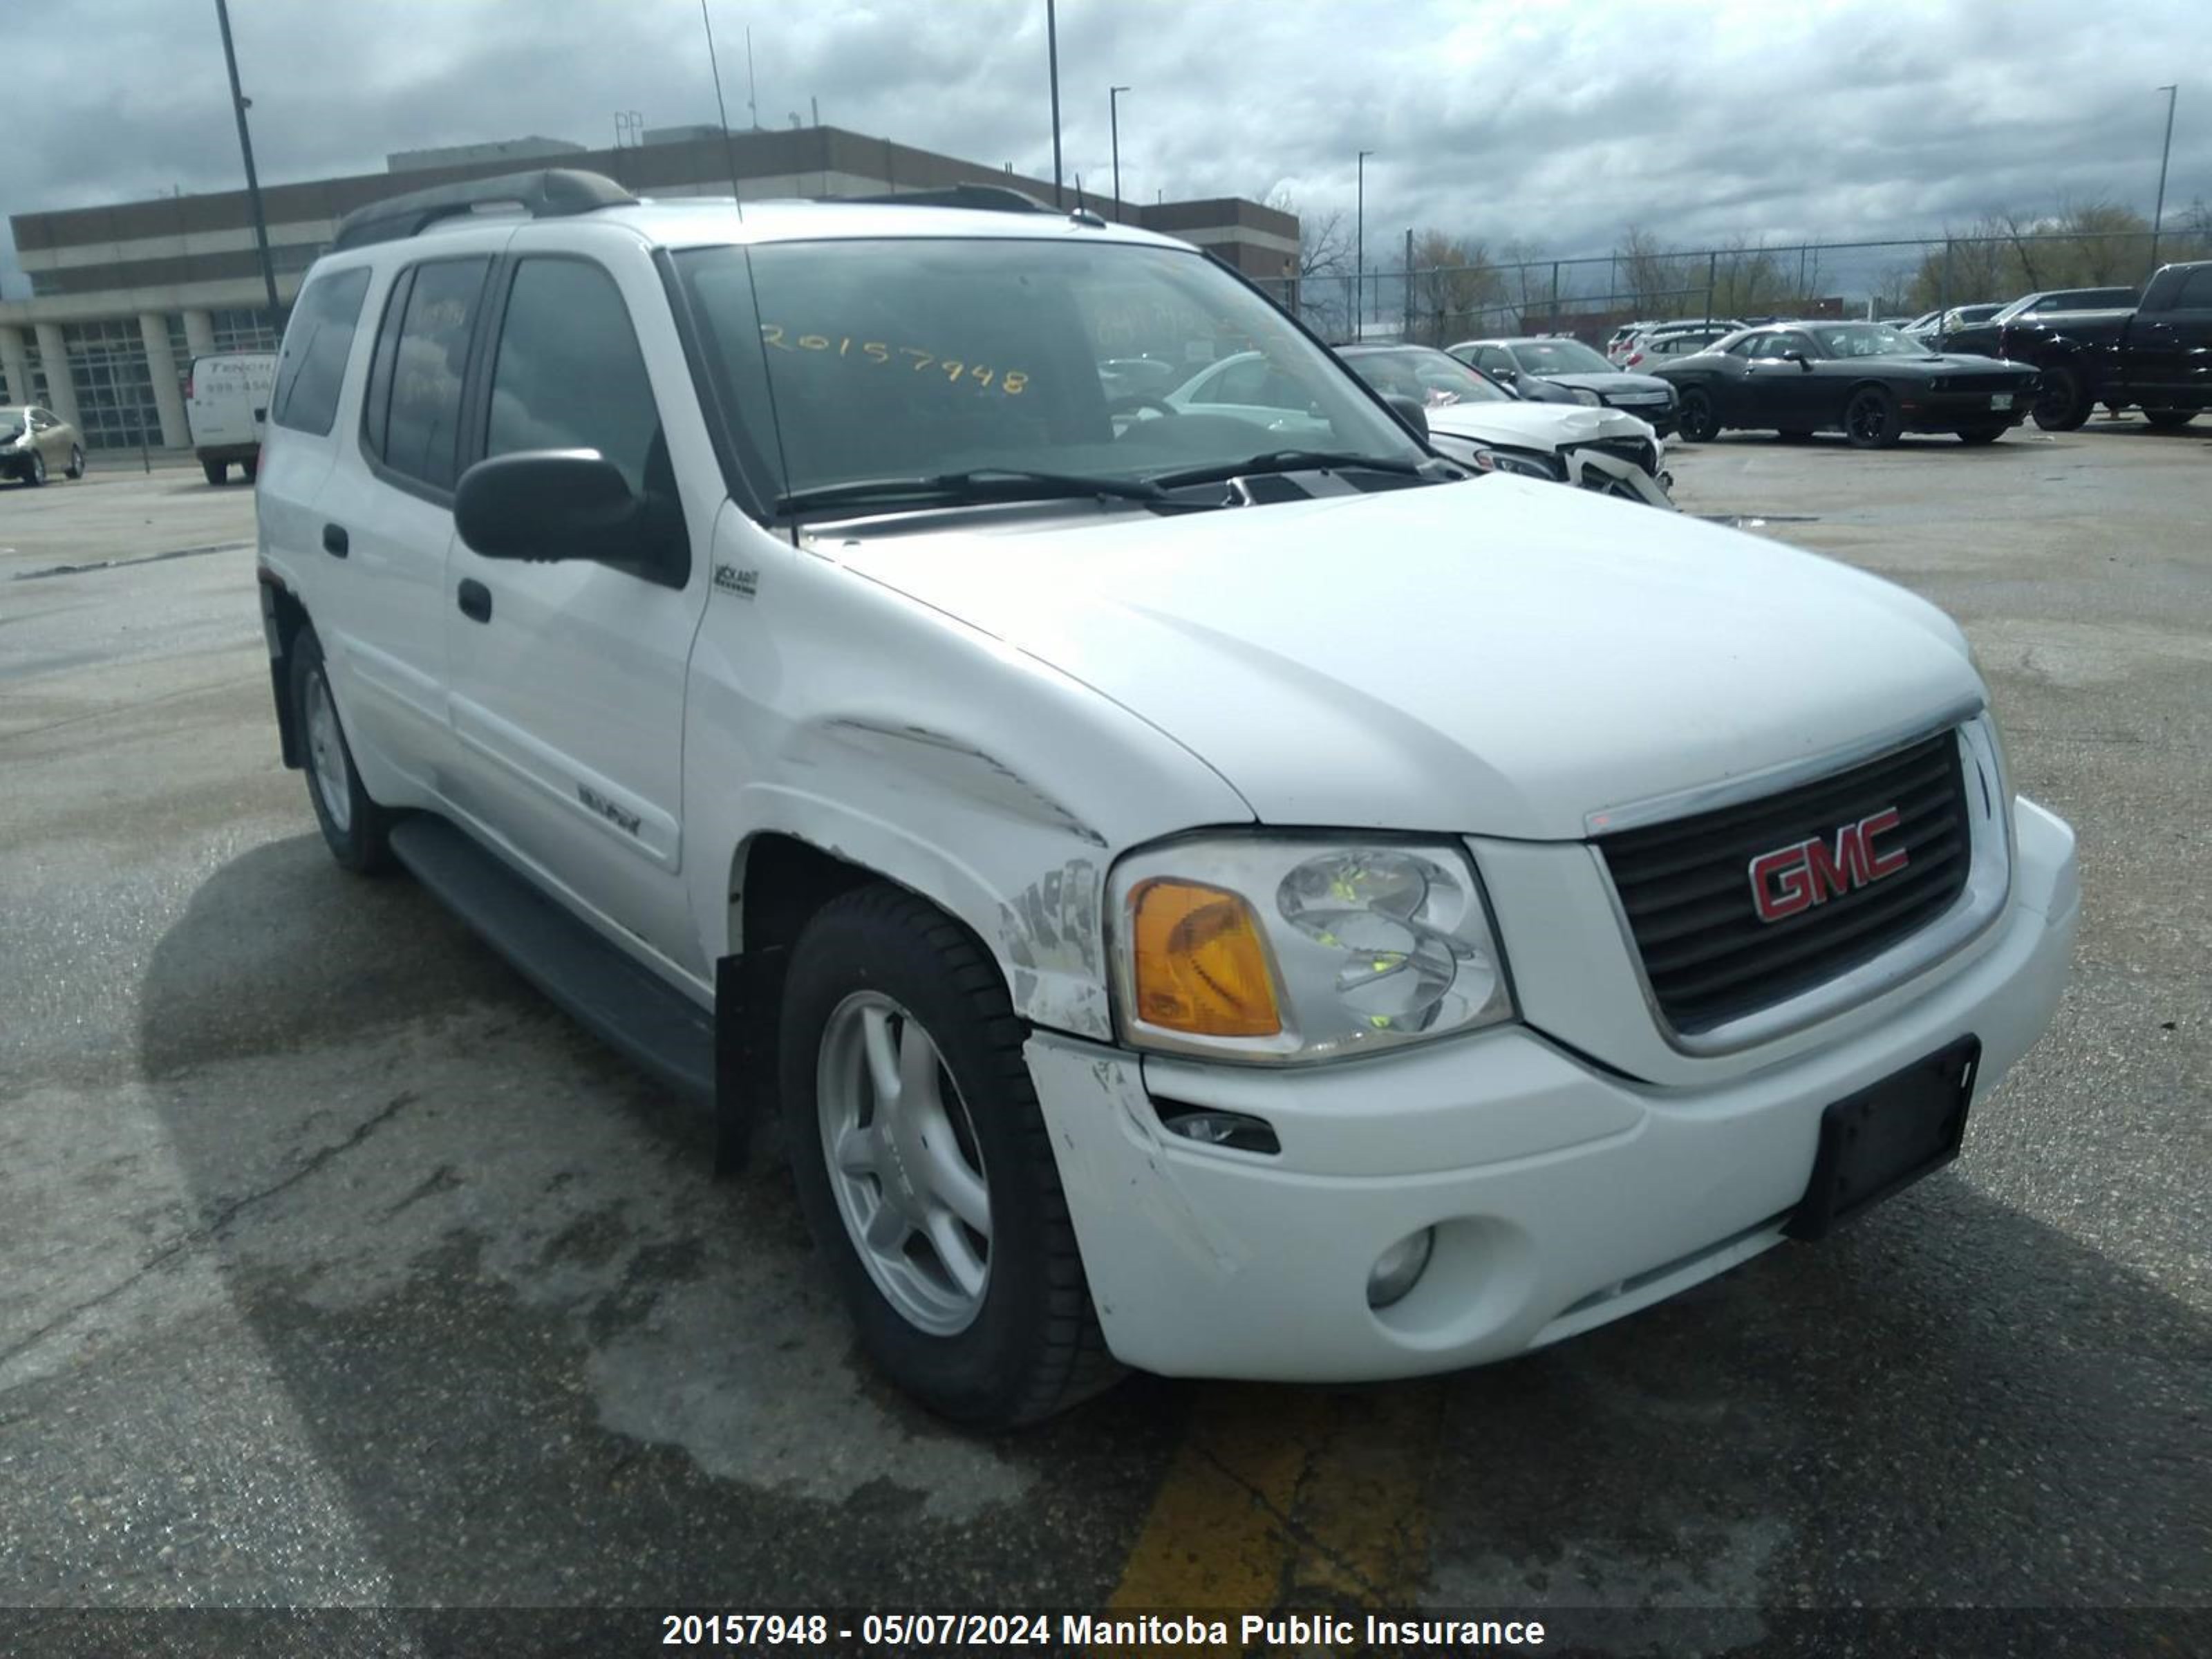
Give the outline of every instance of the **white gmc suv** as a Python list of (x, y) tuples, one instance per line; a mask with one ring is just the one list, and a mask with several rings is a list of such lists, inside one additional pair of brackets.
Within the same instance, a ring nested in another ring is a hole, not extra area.
[[(397, 858), (573, 1012), (659, 1076), (714, 1100), (732, 1161), (754, 1115), (778, 1110), (803, 1207), (875, 1361), (930, 1407), (977, 1425), (1040, 1417), (1133, 1366), (1176, 1375), (1323, 1381), (1401, 1376), (1502, 1358), (1620, 1317), (1791, 1237), (1810, 1238), (1956, 1155), (1967, 1113), (2040, 1034), (2061, 995), (2079, 901), (2071, 832), (2011, 789), (1984, 690), (1956, 627), (1922, 600), (1859, 572), (1709, 526), (1504, 474), (1471, 478), (1239, 276), (1175, 240), (968, 191), (952, 204), (639, 203), (596, 175), (556, 172), (428, 191), (361, 210), (310, 274), (286, 334), (258, 482), (259, 574), (282, 742), (340, 863), (366, 872)], [(1261, 425), (1115, 392), (1110, 364), (1140, 356), (1193, 365), (1253, 351), (1303, 392), (1317, 424), (1295, 451)]]

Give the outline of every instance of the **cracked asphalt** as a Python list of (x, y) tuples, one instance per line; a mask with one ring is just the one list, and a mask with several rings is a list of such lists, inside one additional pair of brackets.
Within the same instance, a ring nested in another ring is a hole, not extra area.
[(1913, 440), (1883, 455), (1749, 436), (1674, 452), (1682, 505), (1891, 575), (1960, 618), (1993, 684), (2019, 786), (2074, 822), (2087, 902), (2073, 984), (2052, 1032), (1972, 1118), (1964, 1160), (1818, 1248), (1786, 1247), (1657, 1309), (1510, 1365), (1365, 1391), (1132, 1382), (1039, 1431), (991, 1441), (953, 1434), (893, 1397), (860, 1365), (778, 1167), (714, 1182), (709, 1127), (569, 1024), (404, 878), (362, 882), (327, 860), (297, 777), (279, 767), (252, 581), (252, 497), (178, 471), (0, 493), (0, 1607), (1159, 1605), (1556, 1608), (1565, 1651), (1656, 1652), (1647, 1626), (1574, 1623), (1574, 1608), (1700, 1613), (1666, 1652), (1752, 1653), (1790, 1638), (1790, 1610), (1873, 1606), (1947, 1617), (1947, 1654), (2009, 1653), (2027, 1624), (1956, 1622), (1956, 1608), (2127, 1610), (2111, 1651), (2212, 1651), (2212, 424), (2173, 435), (2103, 420), (2057, 438), (2027, 429), (1984, 451)]

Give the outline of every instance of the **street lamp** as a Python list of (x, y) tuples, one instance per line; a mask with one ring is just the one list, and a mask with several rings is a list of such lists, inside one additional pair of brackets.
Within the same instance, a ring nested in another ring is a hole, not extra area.
[(2158, 264), (2158, 246), (2162, 219), (2163, 198), (2166, 186), (2178, 87), (2178, 83), (2155, 88), (2168, 93), (2169, 100), (2151, 240), (2150, 269), (2154, 272)]
[(225, 0), (216, 0), (219, 23), (247, 185), (250, 208), (264, 285), (271, 328), (280, 328), (280, 309), (263, 204), (250, 139), (246, 114), (251, 101), (242, 93)]
[(1112, 133), (1113, 188), (1116, 208), (1116, 222), (1122, 219), (1121, 177), (1119, 165), (1118, 140), (1118, 96), (1132, 88), (1127, 86), (1114, 86), (1109, 88), (1109, 120)]
[(1055, 208), (1064, 205), (1062, 181), (1062, 156), (1057, 52), (1056, 9), (1054, 0), (1047, 0), (1048, 65), (1053, 141), (1054, 202)]
[(1364, 319), (1364, 164), (1365, 160), (1376, 152), (1364, 149), (1358, 152), (1356, 167), (1358, 178), (1356, 217), (1355, 290), (1355, 312), (1353, 337), (1355, 343), (1360, 339)]

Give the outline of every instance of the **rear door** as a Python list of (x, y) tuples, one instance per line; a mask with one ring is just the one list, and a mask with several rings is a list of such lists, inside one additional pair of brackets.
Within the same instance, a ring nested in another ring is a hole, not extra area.
[[(446, 556), (453, 530), (451, 504), (459, 468), (462, 398), (470, 353), (477, 337), (495, 252), (479, 240), (476, 251), (453, 251), (413, 260), (382, 290), (358, 420), (351, 424), (310, 528), (314, 544), (345, 586), (345, 603), (331, 614), (339, 636), (333, 660), (343, 713), (356, 747), (373, 745), (377, 761), (405, 776), (411, 790), (433, 798), (443, 793), (452, 744), (445, 676)], [(281, 427), (289, 418), (281, 388), (274, 419)]]
[(501, 274), (473, 438), (486, 457), (542, 449), (591, 448), (617, 465), (635, 495), (658, 505), (677, 562), (653, 566), (647, 549), (623, 563), (489, 560), (454, 540), (441, 602), (457, 752), (455, 803), (575, 902), (690, 974), (705, 976), (683, 884), (682, 735), (688, 657), (708, 595), (708, 538), (723, 489), (657, 270), (635, 239), (570, 228), (536, 235)]

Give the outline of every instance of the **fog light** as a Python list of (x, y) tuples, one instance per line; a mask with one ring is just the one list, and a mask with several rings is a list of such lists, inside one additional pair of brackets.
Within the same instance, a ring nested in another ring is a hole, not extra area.
[(1404, 1238), (1384, 1251), (1371, 1269), (1367, 1285), (1367, 1300), (1371, 1309), (1381, 1310), (1399, 1302), (1413, 1289), (1429, 1263), (1433, 1247), (1434, 1230), (1431, 1226)]
[(1204, 1144), (1270, 1155), (1280, 1153), (1279, 1141), (1273, 1129), (1265, 1120), (1245, 1114), (1193, 1107), (1172, 1101), (1157, 1101), (1156, 1109), (1164, 1127), (1179, 1136)]

